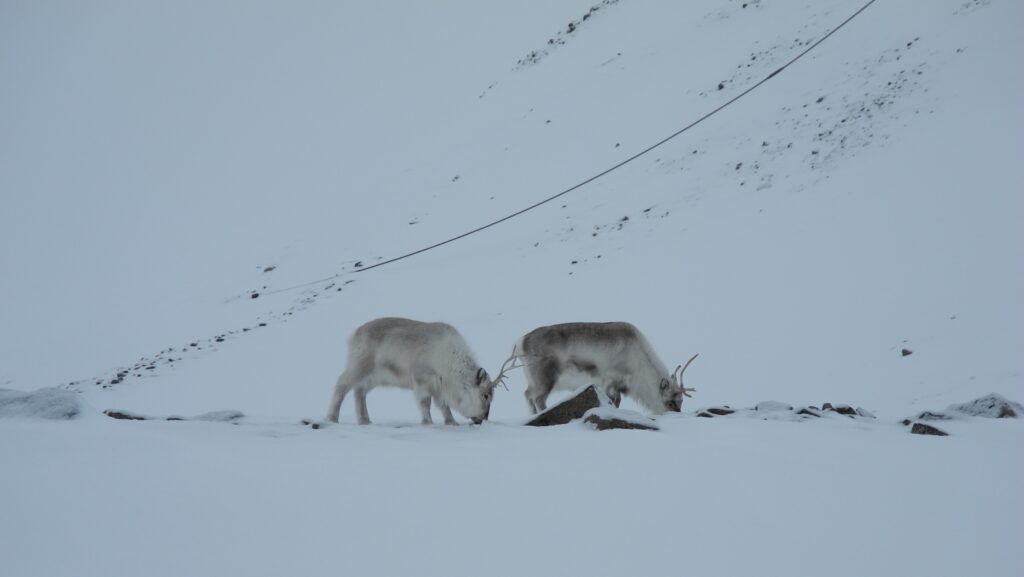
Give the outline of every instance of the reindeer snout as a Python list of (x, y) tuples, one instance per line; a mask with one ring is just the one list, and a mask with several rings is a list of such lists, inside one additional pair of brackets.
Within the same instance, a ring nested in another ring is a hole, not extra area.
[(480, 418), (474, 417), (472, 420), (473, 424), (478, 425), (483, 424), (481, 423), (485, 420), (484, 418)]

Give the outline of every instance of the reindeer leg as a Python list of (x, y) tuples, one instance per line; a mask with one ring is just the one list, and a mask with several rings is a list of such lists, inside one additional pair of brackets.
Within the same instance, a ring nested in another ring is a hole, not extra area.
[[(355, 388), (357, 391), (364, 388), (366, 380), (373, 368), (372, 363), (350, 356), (349, 364), (338, 378), (328, 409), (327, 416), (328, 421), (337, 423), (339, 419), (340, 407), (348, 392)], [(365, 389), (362, 393), (362, 402), (357, 394), (357, 415), (366, 415), (365, 404)], [(360, 401), (363, 408), (359, 410)], [(368, 415), (365, 422), (369, 422)]]
[(614, 406), (617, 408), (620, 406), (622, 396), (621, 391), (617, 386), (611, 385), (604, 390)]
[(528, 388), (524, 395), (527, 401), (529, 410), (530, 410), (531, 414), (537, 414), (538, 410), (536, 405), (531, 395), (531, 392)]
[(430, 411), (431, 403), (431, 396), (418, 397), (418, 403), (421, 413), (421, 425), (432, 425), (433, 423)]
[(605, 392), (615, 407), (619, 408), (623, 395), (627, 389), (625, 382), (625, 378), (620, 377), (618, 378), (613, 378), (607, 381), (604, 387)]
[(550, 391), (549, 392), (538, 395), (533, 398), (533, 403), (537, 414), (546, 410), (546, 400), (549, 395)]
[(435, 395), (433, 398), (434, 403), (438, 406), (443, 416), (445, 425), (456, 426), (459, 424), (455, 419), (448, 404), (442, 400), (439, 395)]
[(337, 423), (339, 419), (340, 408), (343, 401), (352, 386), (346, 371), (339, 376), (327, 411), (326, 421)]
[(430, 386), (430, 377), (425, 375), (415, 375), (413, 381), (413, 389), (421, 414), (421, 425), (431, 425), (433, 422), (430, 411), (432, 396)]
[(560, 375), (559, 367), (557, 361), (553, 359), (546, 358), (538, 360), (526, 366), (528, 385), (525, 395), (532, 413), (538, 413), (546, 410), (546, 400), (553, 389)]
[(356, 415), (358, 424), (363, 425), (371, 424), (367, 409), (366, 402), (366, 397), (367, 391), (362, 388), (356, 388), (354, 391), (355, 405)]

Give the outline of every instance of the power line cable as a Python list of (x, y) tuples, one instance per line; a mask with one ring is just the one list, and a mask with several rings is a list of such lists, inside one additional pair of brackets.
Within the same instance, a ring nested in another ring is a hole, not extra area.
[(425, 247), (367, 266), (287, 288), (266, 292), (270, 294), (288, 291), (331, 280), (345, 275), (361, 273), (400, 261), (446, 245), (478, 233), (526, 213), (566, 195), (619, 169), (656, 149), (705, 121), (754, 91), (802, 58), (861, 14), (878, 0), (870, 0), (819, 39), (808, 45), (804, 50), (762, 79), (719, 106), (673, 133), (616, 164), (564, 190), (517, 211), (463, 233)]

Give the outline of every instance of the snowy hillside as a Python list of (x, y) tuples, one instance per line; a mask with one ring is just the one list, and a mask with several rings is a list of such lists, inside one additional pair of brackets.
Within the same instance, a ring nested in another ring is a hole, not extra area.
[[(807, 55), (716, 115), (606, 176), (479, 234), (379, 268), (366, 268), (500, 219), (597, 175), (705, 115), (777, 70), (863, 6), (863, 2), (568, 0), (554, 3), (396, 2), (381, 3), (9, 2), (0, 4), (0, 323), (0, 492), (8, 497), (0, 523), (4, 575), (276, 575), (333, 570), (379, 575), (666, 574), (1017, 575), (1024, 420), (959, 416), (938, 424), (950, 437), (913, 436), (900, 420), (993, 393), (1024, 402), (1024, 203), (1016, 180), (1024, 139), (1022, 5), (1008, 0), (878, 1)], [(667, 366), (701, 353), (685, 376), (697, 391), (680, 414), (660, 416), (658, 432), (526, 427), (525, 376), (514, 372), (482, 427), (422, 427), (410, 392), (375, 389), (367, 400), (374, 425), (357, 427), (349, 399), (337, 425), (313, 430), (299, 422), (323, 417), (353, 329), (380, 315), (447, 321), (462, 331), (481, 364), (495, 373), (519, 336), (542, 324), (626, 319), (642, 329)], [(763, 400), (817, 408), (826, 402), (861, 407), (876, 418), (755, 413), (700, 419), (701, 407), (752, 408)], [(107, 408), (158, 418), (146, 421), (110, 420)]]

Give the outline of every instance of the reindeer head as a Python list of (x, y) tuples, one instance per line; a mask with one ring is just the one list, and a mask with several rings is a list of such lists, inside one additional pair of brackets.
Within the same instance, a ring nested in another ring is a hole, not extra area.
[(493, 399), (494, 390), (499, 383), (507, 388), (504, 382), (508, 371), (523, 366), (521, 362), (517, 364), (518, 358), (513, 354), (502, 366), (498, 374), (494, 379), (490, 378), (486, 370), (479, 368), (476, 374), (474, 385), (467, 385), (456, 408), (464, 415), (472, 419), (474, 424), (480, 424), (489, 417), (490, 406)]
[(682, 407), (683, 397), (693, 397), (688, 393), (695, 392), (695, 389), (685, 387), (683, 383), (683, 374), (688, 366), (698, 355), (696, 354), (683, 365), (678, 366), (672, 374), (670, 378), (662, 378), (659, 386), (659, 390), (664, 407), (666, 411), (680, 412)]
[(454, 408), (463, 415), (471, 419), (474, 424), (480, 424), (488, 417), (494, 390), (496, 383), (491, 380), (484, 368), (478, 368), (475, 377), (470, 382), (464, 383), (462, 390), (454, 398)]

